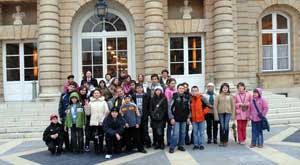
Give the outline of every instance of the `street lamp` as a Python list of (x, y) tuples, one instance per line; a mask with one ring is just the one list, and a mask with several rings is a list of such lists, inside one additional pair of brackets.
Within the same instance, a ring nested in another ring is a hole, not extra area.
[(97, 0), (95, 7), (95, 15), (100, 19), (105, 19), (106, 16), (108, 11), (108, 6), (105, 0)]

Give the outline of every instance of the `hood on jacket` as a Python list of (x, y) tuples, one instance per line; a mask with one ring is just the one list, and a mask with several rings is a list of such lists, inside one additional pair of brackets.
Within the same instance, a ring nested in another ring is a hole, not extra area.
[(262, 92), (263, 92), (262, 88), (257, 88), (253, 91), (256, 92), (259, 94), (259, 97), (262, 97)]
[(90, 101), (93, 102), (97, 100), (101, 101), (105, 101), (105, 97), (103, 96), (99, 97), (101, 98), (96, 99), (93, 97), (90, 98)]
[(76, 97), (78, 102), (80, 99), (80, 97), (78, 93), (76, 92), (72, 92), (70, 95), (69, 100), (71, 103), (71, 98)]

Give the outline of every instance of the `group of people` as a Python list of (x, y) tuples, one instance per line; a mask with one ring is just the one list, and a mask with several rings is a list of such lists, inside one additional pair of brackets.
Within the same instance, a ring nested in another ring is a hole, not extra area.
[[(259, 88), (254, 89), (252, 94), (246, 90), (245, 84), (241, 82), (237, 84), (237, 92), (234, 96), (230, 91), (230, 87), (228, 83), (223, 83), (218, 94), (215, 91), (215, 85), (212, 83), (207, 83), (205, 92), (201, 93), (198, 86), (192, 86), (190, 89), (188, 83), (181, 83), (177, 85), (176, 79), (170, 77), (168, 70), (163, 70), (160, 76), (156, 74), (151, 75), (151, 84), (146, 83), (144, 75), (138, 75), (137, 81), (131, 79), (130, 75), (122, 72), (119, 77), (113, 77), (109, 74), (106, 74), (104, 79), (98, 83), (96, 79), (92, 77), (91, 71), (87, 71), (79, 86), (74, 80), (74, 75), (68, 76), (67, 81), (64, 87), (64, 91), (60, 98), (58, 111), (59, 115), (53, 114), (50, 117), (51, 123), (44, 132), (43, 139), (47, 145), (50, 153), (60, 155), (63, 151), (77, 153), (90, 152), (90, 142), (93, 141), (95, 153), (105, 153), (105, 158), (111, 158), (113, 153), (117, 154), (125, 151), (130, 152), (137, 147), (138, 152), (147, 153), (145, 148), (165, 149), (165, 134), (166, 136), (166, 143), (169, 147), (169, 153), (174, 153), (176, 148), (181, 151), (185, 151), (184, 145), (194, 144), (193, 150), (205, 150), (205, 143), (210, 144), (213, 143), (223, 147), (228, 145), (230, 120), (237, 120), (238, 143), (242, 145), (246, 143), (246, 129), (248, 121), (251, 120), (252, 130), (252, 138), (250, 147), (263, 147), (263, 132), (261, 119), (258, 114), (266, 116), (268, 109), (268, 104), (262, 97), (262, 90)], [(152, 129), (152, 138), (150, 138), (149, 131), (149, 122)], [(189, 133), (190, 125), (192, 125), (192, 130), (191, 137)], [(206, 127), (207, 141), (205, 142), (205, 129)], [(219, 129), (220, 141), (217, 137)], [(71, 135), (69, 139), (69, 131)]]

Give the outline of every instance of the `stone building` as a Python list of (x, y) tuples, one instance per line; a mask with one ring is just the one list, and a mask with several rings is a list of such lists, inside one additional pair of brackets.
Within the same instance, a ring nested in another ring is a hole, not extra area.
[[(202, 87), (209, 82), (213, 82), (219, 86), (222, 82), (227, 82), (233, 85), (240, 81), (245, 82), (249, 89), (260, 86), (277, 93), (285, 93), (291, 96), (300, 96), (300, 34), (298, 30), (300, 23), (300, 0), (189, 0), (188, 5), (184, 6), (184, 0), (106, 0), (108, 7), (108, 13), (105, 19), (100, 19), (95, 16), (95, 8), (96, 0), (0, 0), (0, 92), (1, 97), (6, 101), (27, 100), (32, 99), (32, 92), (33, 82), (37, 82), (38, 93), (40, 98), (58, 97), (67, 76), (73, 73), (79, 82), (85, 70), (92, 70), (94, 77), (101, 79), (105, 73), (113, 73), (117, 75), (124, 70), (134, 77), (141, 73), (148, 75), (159, 72), (165, 68), (169, 70), (171, 75), (180, 81), (185, 81)], [(23, 13), (22, 25), (14, 25), (14, 14), (19, 4)], [(184, 13), (188, 17), (183, 17)]]

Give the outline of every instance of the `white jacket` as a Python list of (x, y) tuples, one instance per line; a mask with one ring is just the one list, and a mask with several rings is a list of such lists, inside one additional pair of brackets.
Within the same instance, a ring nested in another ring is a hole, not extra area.
[(90, 126), (97, 126), (101, 123), (103, 123), (104, 118), (109, 114), (109, 110), (107, 102), (106, 102), (104, 97), (103, 96), (97, 99), (96, 99), (92, 97), (91, 98), (89, 103), (87, 112), (90, 112), (91, 117), (90, 120)]

